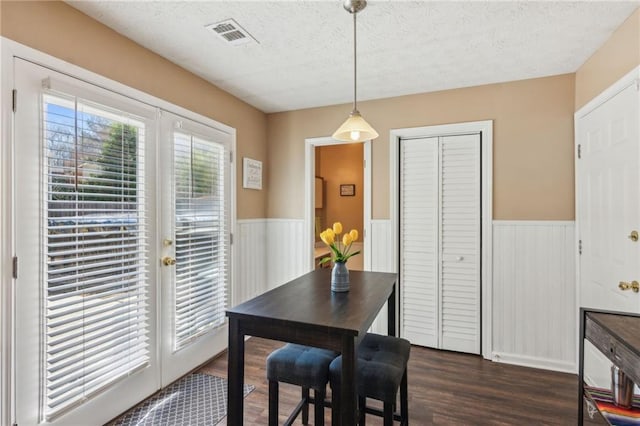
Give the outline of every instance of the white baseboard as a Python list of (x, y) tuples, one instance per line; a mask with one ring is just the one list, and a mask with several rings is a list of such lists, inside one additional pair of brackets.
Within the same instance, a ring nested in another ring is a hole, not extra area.
[(492, 355), (492, 361), (527, 367), (536, 368), (555, 371), (576, 374), (577, 370), (574, 362), (564, 361), (553, 359), (544, 358), (515, 354), (498, 353), (494, 352)]

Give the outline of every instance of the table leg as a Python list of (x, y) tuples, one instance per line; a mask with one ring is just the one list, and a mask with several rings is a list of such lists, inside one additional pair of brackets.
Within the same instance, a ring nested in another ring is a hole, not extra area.
[(342, 369), (341, 373), (340, 410), (341, 426), (347, 426), (355, 425), (357, 416), (357, 403), (356, 370), (357, 350), (355, 337), (344, 337), (342, 345)]
[(396, 336), (396, 289), (397, 283), (394, 283), (393, 289), (387, 301), (388, 319), (388, 336)]
[(244, 336), (240, 329), (239, 320), (231, 318), (229, 322), (228, 353), (228, 404), (227, 425), (243, 425), (243, 398), (244, 364)]

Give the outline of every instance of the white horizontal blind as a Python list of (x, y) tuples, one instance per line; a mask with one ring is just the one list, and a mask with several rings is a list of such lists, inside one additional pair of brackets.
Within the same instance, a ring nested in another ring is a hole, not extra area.
[(439, 260), (438, 229), (439, 219), (438, 200), (439, 194), (438, 159), (438, 138), (424, 138), (401, 140), (400, 145), (400, 218), (401, 248), (400, 271), (402, 302), (402, 324), (403, 336), (415, 344), (433, 347), (438, 347), (438, 268)]
[(225, 189), (229, 174), (229, 153), (224, 145), (185, 131), (174, 132), (174, 156), (175, 248), (176, 267), (175, 272), (175, 311), (174, 350), (179, 350), (201, 335), (224, 323), (227, 298), (229, 251), (229, 224)]
[(44, 225), (43, 246), (46, 264), (43, 287), (45, 312), (43, 321), (45, 373), (43, 377), (44, 418), (50, 419), (106, 388), (115, 381), (147, 365), (149, 361), (148, 334), (147, 266), (148, 248), (145, 221), (144, 141), (145, 129), (143, 121), (124, 112), (75, 97), (51, 91), (43, 96), (43, 221)]
[(478, 354), (480, 350), (480, 196), (480, 134), (440, 137), (441, 185), (441, 300), (441, 348)]

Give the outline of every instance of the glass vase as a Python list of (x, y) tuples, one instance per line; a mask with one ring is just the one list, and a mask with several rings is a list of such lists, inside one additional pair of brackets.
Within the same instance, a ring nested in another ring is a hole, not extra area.
[(331, 290), (334, 292), (349, 292), (349, 271), (346, 265), (346, 262), (335, 262), (332, 270), (331, 279)]

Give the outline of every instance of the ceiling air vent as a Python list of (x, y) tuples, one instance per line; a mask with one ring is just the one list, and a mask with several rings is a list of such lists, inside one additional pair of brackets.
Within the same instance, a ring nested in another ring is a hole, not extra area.
[(224, 21), (205, 26), (212, 31), (219, 37), (226, 42), (233, 45), (240, 45), (250, 43), (257, 43), (257, 41), (243, 28), (233, 19), (229, 19)]

